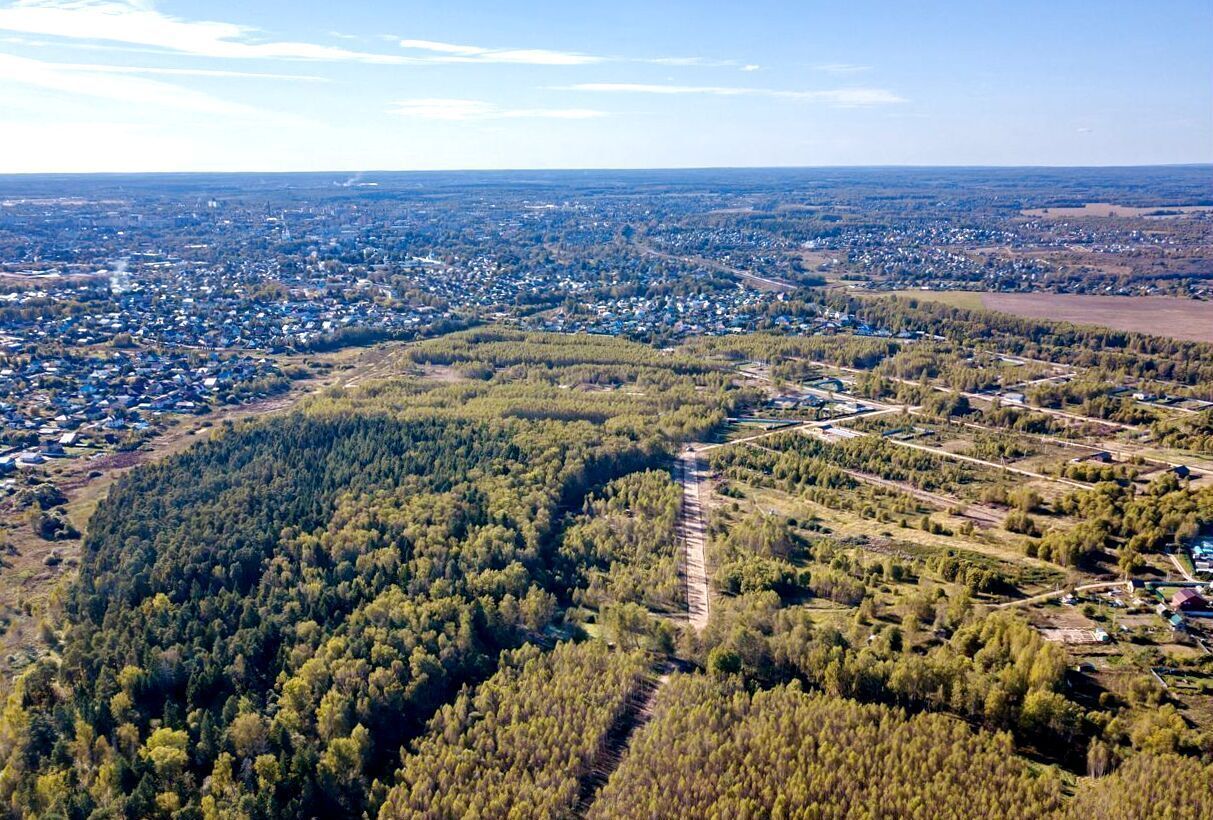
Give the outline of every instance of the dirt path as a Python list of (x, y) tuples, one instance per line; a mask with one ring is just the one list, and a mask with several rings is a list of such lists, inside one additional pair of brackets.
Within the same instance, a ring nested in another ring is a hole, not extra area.
[(1021, 468), (951, 452), (942, 449), (890, 438), (885, 439), (895, 445), (930, 453), (942, 457), (979, 465), (1023, 476), (1057, 483), (1077, 489), (1084, 490), (1090, 489), (1091, 485), (1065, 478), (1054, 476), (1050, 476)]
[(799, 430), (806, 432), (828, 428), (838, 425), (857, 418), (868, 418), (901, 411), (901, 407), (889, 407), (882, 409), (849, 414), (830, 419), (814, 421), (798, 421), (754, 434), (736, 438), (728, 441), (706, 444), (697, 444), (691, 445), (699, 454), (719, 448), (733, 445), (750, 443), (786, 432)]
[[(963, 508), (964, 512), (959, 514), (982, 526), (991, 527), (1000, 527), (1006, 515), (996, 510), (967, 502), (961, 499), (936, 493), (918, 488), (908, 482), (886, 479), (876, 475), (852, 469), (830, 465), (858, 481), (910, 496), (942, 510), (950, 510), (954, 508)], [(752, 440), (743, 441), (756, 448), (780, 456), (780, 451), (767, 447)]]
[(689, 621), (698, 632), (708, 624), (710, 602), (706, 566), (706, 527), (702, 502), (702, 488), (704, 476), (697, 452), (688, 447), (679, 454), (677, 472), (683, 491), (683, 501), (678, 524), (678, 536), (682, 546)]
[(964, 509), (960, 516), (971, 519), (977, 524), (988, 527), (1000, 527), (1006, 516), (995, 510), (967, 502), (956, 498), (935, 493), (915, 487), (907, 482), (890, 480), (856, 470), (842, 469), (844, 473), (862, 482), (907, 494), (930, 505), (946, 511), (956, 508)]
[(1199, 580), (1189, 572), (1178, 559), (1174, 553), (1168, 553), (1168, 557), (1172, 563), (1187, 582), (1196, 582)]
[(668, 673), (656, 678), (646, 678), (632, 695), (627, 705), (610, 730), (590, 772), (581, 779), (579, 799), (575, 813), (575, 817), (586, 817), (600, 791), (620, 764), (633, 736), (652, 716), (656, 695), (669, 678)]
[[(1065, 594), (1066, 589), (1058, 589), (1053, 591), (1013, 601), (996, 604), (993, 608), (1008, 608), (1033, 604), (1045, 601)], [(1075, 592), (1081, 592), (1102, 589), (1107, 589), (1125, 586), (1125, 581), (1114, 581), (1110, 582), (1098, 582), (1077, 586), (1073, 588)]]
[[(1056, 409), (1025, 404), (1012, 406), (1018, 406), (1024, 409), (1087, 424), (1099, 425), (1115, 430), (1141, 432), (1143, 427), (1091, 417)], [(992, 403), (996, 400), (995, 396), (964, 391), (941, 385), (931, 384), (931, 388), (938, 392), (961, 395), (972, 400)], [(845, 373), (860, 374), (866, 372), (855, 368), (834, 365), (814, 360), (803, 360), (808, 364), (823, 368), (832, 368)], [(912, 386), (918, 386), (920, 382), (893, 376), (885, 376), (889, 381)]]

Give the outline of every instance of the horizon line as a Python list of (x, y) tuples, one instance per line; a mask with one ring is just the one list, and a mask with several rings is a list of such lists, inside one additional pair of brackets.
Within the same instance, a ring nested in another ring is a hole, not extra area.
[(815, 165), (717, 165), (673, 166), (607, 166), (515, 167), (460, 167), (429, 169), (383, 169), (349, 168), (277, 170), (241, 170), (47, 171), (0, 171), (0, 177), (55, 177), (148, 176), (261, 175), (270, 176), (344, 174), (427, 174), (502, 173), (673, 172), (702, 171), (794, 171), (817, 170), (1067, 170), (1152, 169), (1213, 168), (1213, 159), (1195, 162), (1148, 163), (1114, 163), (1091, 165), (1055, 164), (841, 164)]

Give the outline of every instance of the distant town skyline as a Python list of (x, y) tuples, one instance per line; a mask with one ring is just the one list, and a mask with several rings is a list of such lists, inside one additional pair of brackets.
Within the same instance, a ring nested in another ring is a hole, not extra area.
[(1213, 163), (1213, 5), (1206, 0), (1155, 2), (896, 3), (755, 2), (747, 4), (660, 3), (456, 2), (443, 3), (159, 2), (152, 0), (0, 0), (0, 173), (32, 172), (406, 170), (883, 165), (1131, 165)]

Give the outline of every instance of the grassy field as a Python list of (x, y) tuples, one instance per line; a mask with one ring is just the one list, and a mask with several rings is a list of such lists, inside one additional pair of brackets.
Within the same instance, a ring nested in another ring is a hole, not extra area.
[(1027, 209), (1020, 212), (1026, 216), (1057, 218), (1090, 217), (1133, 217), (1182, 214), (1213, 210), (1213, 206), (1170, 206), (1138, 207), (1118, 205), (1110, 203), (1086, 203), (1082, 206)]
[(916, 298), (923, 301), (937, 302), (964, 309), (980, 310), (986, 308), (983, 299), (985, 293), (973, 291), (945, 291), (923, 290), (901, 290), (889, 292), (893, 295), (905, 298)]
[(987, 309), (1029, 318), (1044, 319), (1107, 327), (1119, 330), (1143, 333), (1193, 341), (1213, 342), (1213, 303), (1177, 297), (1157, 296), (1120, 296), (1081, 294), (1028, 293), (1004, 293), (965, 291), (902, 290), (890, 292), (896, 296), (938, 302), (966, 309)]

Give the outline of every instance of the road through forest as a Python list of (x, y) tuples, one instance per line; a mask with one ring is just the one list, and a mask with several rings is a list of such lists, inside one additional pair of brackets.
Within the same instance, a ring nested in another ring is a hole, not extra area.
[(709, 616), (709, 592), (706, 571), (706, 525), (702, 503), (702, 488), (704, 477), (698, 454), (688, 447), (679, 454), (677, 473), (683, 492), (683, 501), (678, 524), (678, 536), (682, 547), (689, 621), (698, 632), (707, 626)]

